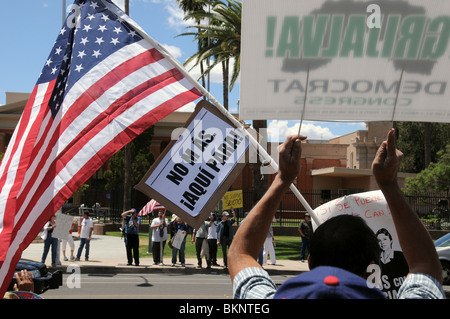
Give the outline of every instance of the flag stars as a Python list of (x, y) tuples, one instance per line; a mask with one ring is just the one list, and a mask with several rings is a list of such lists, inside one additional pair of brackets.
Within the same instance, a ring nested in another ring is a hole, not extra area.
[(95, 44), (96, 43), (100, 45), (104, 42), (103, 37), (99, 38), (96, 38)]
[(115, 27), (113, 32), (117, 33), (118, 35), (122, 32), (124, 32), (119, 28), (121, 27)]
[[(57, 77), (61, 87), (71, 87), (75, 81), (95, 66), (106, 57), (117, 50), (141, 38), (140, 34), (130, 26), (121, 24), (123, 19), (108, 11), (102, 1), (95, 0), (85, 1), (80, 0), (79, 5), (84, 7), (75, 18), (75, 29), (66, 24), (62, 26), (59, 37), (53, 48), (53, 56), (50, 56), (46, 62), (45, 68), (40, 78), (40, 81)], [(70, 74), (69, 78), (65, 82), (62, 78)], [(69, 65), (72, 60), (72, 66)]]
[(100, 52), (100, 50), (94, 50), (94, 53), (91, 55), (94, 56), (97, 58), (101, 55), (102, 55)]
[(103, 33), (104, 31), (108, 30), (106, 27), (106, 25), (100, 25), (98, 29), (100, 31)]
[(92, 30), (92, 27), (89, 25), (84, 25), (83, 31), (89, 32), (89, 30)]
[(97, 3), (96, 2), (92, 2), (90, 5), (90, 8), (91, 6), (94, 10), (98, 7), (99, 7)]
[(76, 65), (75, 71), (80, 72), (82, 72), (80, 71), (84, 69), (82, 66), (82, 64), (78, 65)]

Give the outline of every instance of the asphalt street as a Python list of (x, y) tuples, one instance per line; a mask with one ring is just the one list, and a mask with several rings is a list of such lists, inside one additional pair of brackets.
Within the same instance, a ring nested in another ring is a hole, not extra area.
[[(197, 260), (192, 258), (186, 260), (186, 268), (179, 265), (172, 267), (170, 259), (166, 257), (162, 266), (154, 264), (150, 254), (148, 258), (141, 258), (140, 266), (126, 266), (126, 254), (123, 240), (118, 237), (99, 235), (94, 235), (92, 239), (89, 260), (84, 261), (84, 252), (80, 261), (65, 261), (60, 257), (61, 265), (55, 267), (63, 270), (63, 286), (53, 291), (49, 290), (43, 294), (43, 298), (74, 299), (101, 299), (105, 298), (137, 299), (141, 298), (164, 299), (192, 298), (199, 299), (227, 299), (232, 298), (231, 282), (227, 271), (222, 267), (217, 267), (197, 269)], [(278, 260), (276, 265), (266, 265), (265, 268), (278, 285), (288, 278), (309, 270), (307, 263), (293, 260)], [(42, 256), (43, 242), (36, 242), (29, 245), (22, 254), (22, 258), (40, 261)], [(70, 277), (73, 272), (68, 267), (79, 268), (80, 286), (71, 288), (74, 277)], [(447, 296), (450, 297), (450, 286), (444, 286)], [(75, 240), (75, 256), (78, 248), (78, 241)], [(50, 253), (46, 260), (48, 267), (50, 263)], [(219, 264), (223, 265), (222, 259), (218, 258)], [(50, 272), (55, 269), (49, 267)]]

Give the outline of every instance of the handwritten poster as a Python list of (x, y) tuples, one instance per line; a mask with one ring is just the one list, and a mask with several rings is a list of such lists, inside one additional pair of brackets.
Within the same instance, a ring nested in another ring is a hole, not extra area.
[(233, 208), (242, 208), (243, 206), (243, 195), (242, 190), (237, 190), (235, 191), (230, 191), (226, 193), (223, 197), (223, 209), (226, 210)]
[[(372, 191), (368, 192), (355, 194), (339, 198), (324, 204), (315, 209), (314, 212), (321, 223), (333, 217), (344, 214), (358, 216), (362, 218), (374, 232), (378, 240), (381, 250), (381, 255), (379, 263), (380, 268), (375, 270), (373, 284), (379, 287), (389, 299), (396, 299), (397, 294), (400, 287), (409, 271), (407, 264), (400, 247), (397, 234), (388, 205), (381, 191)], [(314, 231), (318, 226), (313, 220), (313, 227)]]

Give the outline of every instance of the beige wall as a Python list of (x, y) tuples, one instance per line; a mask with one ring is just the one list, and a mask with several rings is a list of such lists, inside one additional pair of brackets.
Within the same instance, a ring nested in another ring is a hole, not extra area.
[(385, 140), (387, 133), (391, 126), (391, 122), (366, 122), (366, 130), (359, 130), (330, 140), (330, 144), (347, 144), (348, 146), (346, 152), (347, 163), (346, 167), (358, 169), (370, 169), (377, 150), (382, 141)]

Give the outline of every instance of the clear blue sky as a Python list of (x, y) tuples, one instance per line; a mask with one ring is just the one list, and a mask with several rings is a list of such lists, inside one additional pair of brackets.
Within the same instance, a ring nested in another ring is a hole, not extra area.
[[(5, 92), (31, 92), (42, 69), (62, 25), (63, 7), (63, 0), (16, 0), (2, 2), (2, 18), (0, 22), (0, 37), (1, 41), (0, 60), (0, 104), (5, 104)], [(175, 37), (180, 34), (187, 31), (182, 12), (178, 8), (175, 0), (130, 0), (130, 15), (149, 35), (162, 44), (182, 63), (195, 52), (196, 46), (191, 37)], [(302, 133), (313, 139), (327, 139), (352, 132), (359, 129), (364, 129), (364, 123), (348, 123), (314, 122), (305, 121), (302, 125)], [(278, 128), (282, 139), (285, 134), (297, 134), (299, 121), (273, 121), (269, 123), (269, 127)], [(221, 75), (219, 70), (211, 76), (211, 93), (222, 103), (222, 92)], [(238, 83), (230, 94), (229, 106), (231, 112), (238, 112), (237, 102), (239, 98), (239, 85)], [(124, 0), (114, 0), (119, 6), (123, 5)], [(72, 5), (72, 0), (66, 0), (66, 6)], [(199, 74), (194, 70), (193, 75), (197, 78)]]

